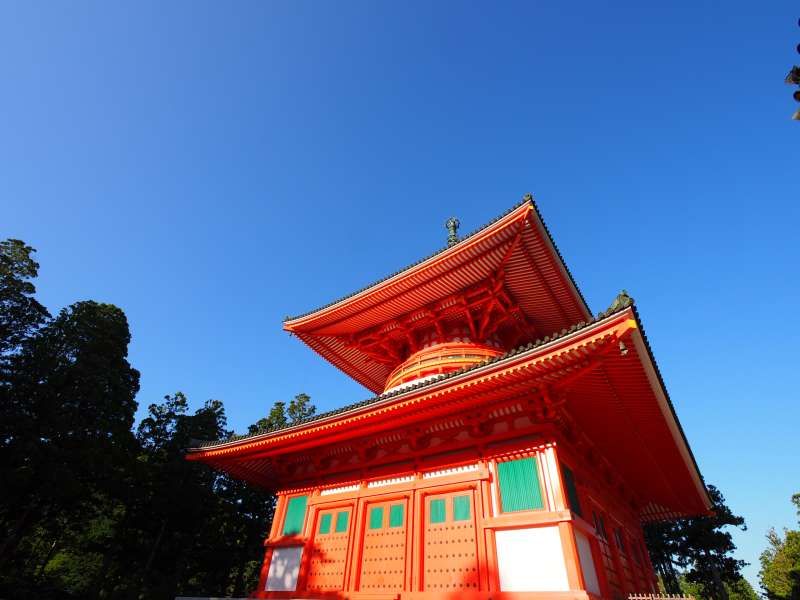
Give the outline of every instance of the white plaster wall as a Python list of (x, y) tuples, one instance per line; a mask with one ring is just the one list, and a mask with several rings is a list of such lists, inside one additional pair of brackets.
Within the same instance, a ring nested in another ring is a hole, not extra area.
[(290, 547), (282, 547), (274, 549), (272, 555), (265, 588), (266, 591), (294, 591), (296, 587), (303, 547), (301, 546), (294, 546)]
[(500, 585), (501, 591), (568, 591), (569, 587), (559, 531), (557, 526), (497, 531), (495, 534)]
[(599, 583), (592, 554), (590, 542), (583, 532), (575, 531), (576, 543), (585, 584), (588, 591), (597, 595), (601, 595)]

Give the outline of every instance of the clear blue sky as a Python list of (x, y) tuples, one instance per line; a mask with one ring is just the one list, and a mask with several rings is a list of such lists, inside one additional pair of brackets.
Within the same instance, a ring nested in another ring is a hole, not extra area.
[(20, 237), (40, 250), (40, 297), (52, 311), (82, 298), (116, 303), (128, 314), (132, 331), (131, 361), (141, 372), (141, 407), (179, 389), (187, 393), (194, 408), (208, 398), (224, 399), (231, 426), (240, 431), (266, 413), (272, 402), (305, 391), (324, 411), (371, 395), (280, 330), (282, 317), (312, 309), (406, 265), (445, 244), (444, 220), (453, 213), (470, 232), (532, 191), (594, 313), (605, 308), (622, 287), (635, 297), (675, 405), (707, 481), (717, 485), (751, 528), (735, 535), (753, 583), (767, 527), (795, 524), (789, 496), (800, 489), (798, 362), (798, 248), (800, 124), (788, 119), (796, 104), (781, 79), (798, 58), (793, 49), (800, 40), (796, 2), (561, 3), (237, 2), (7, 3), (0, 3), (0, 237)]

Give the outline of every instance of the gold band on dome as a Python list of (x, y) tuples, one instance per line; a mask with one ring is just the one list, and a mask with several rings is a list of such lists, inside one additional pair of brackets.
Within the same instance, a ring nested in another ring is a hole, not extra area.
[(429, 376), (449, 373), (503, 354), (503, 350), (488, 345), (469, 342), (447, 342), (424, 348), (413, 354), (405, 361), (392, 371), (387, 380), (385, 390)]

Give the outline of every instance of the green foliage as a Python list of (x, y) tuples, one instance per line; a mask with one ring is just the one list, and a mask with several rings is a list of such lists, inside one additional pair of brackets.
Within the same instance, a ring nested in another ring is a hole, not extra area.
[(0, 357), (17, 349), (49, 316), (47, 310), (34, 298), (35, 288), (31, 280), (37, 276), (39, 265), (31, 257), (35, 250), (20, 240), (9, 239), (0, 242)]
[(139, 373), (127, 363), (127, 348), (130, 338), (126, 317), (116, 306), (91, 302), (78, 302), (37, 328), (12, 351), (6, 364), (5, 384), (0, 390), (0, 476), (6, 491), (0, 503), (0, 527), (9, 533), (0, 546), (0, 569), (21, 575), (23, 587), (36, 584), (30, 573), (41, 575), (34, 552), (41, 546), (56, 549), (102, 514), (103, 499), (119, 494), (118, 482), (121, 470), (134, 448), (132, 427)]
[(288, 407), (283, 401), (278, 401), (274, 403), (267, 417), (261, 419), (254, 424), (249, 426), (248, 431), (250, 434), (277, 429), (300, 422), (315, 414), (315, 406), (312, 404), (308, 395), (304, 393), (300, 393), (293, 399), (289, 402)]
[(708, 486), (709, 495), (712, 501), (713, 516), (684, 519), (679, 521), (651, 524), (645, 527), (645, 537), (653, 565), (663, 582), (666, 593), (681, 594), (681, 576), (689, 583), (696, 584), (703, 590), (704, 597), (714, 600), (728, 600), (730, 586), (742, 586), (741, 568), (747, 564), (732, 557), (736, 547), (727, 528), (732, 527), (746, 528), (744, 520), (741, 516), (735, 515), (725, 503), (724, 497), (716, 487)]
[[(724, 586), (730, 600), (759, 600), (758, 596), (753, 588), (747, 580), (742, 577), (732, 583), (725, 582)], [(683, 576), (679, 578), (680, 592), (683, 595), (692, 597), (696, 600), (705, 600), (714, 596), (707, 592), (702, 584), (698, 583), (692, 583)]]
[(730, 600), (760, 600), (758, 595), (750, 583), (742, 577), (738, 581), (731, 584), (726, 582), (725, 584)]
[[(147, 415), (132, 431), (140, 375), (126, 360), (130, 334), (125, 314), (113, 305), (87, 301), (74, 303), (52, 318), (33, 296), (38, 265), (30, 258), (34, 250), (16, 239), (0, 243), (0, 510), (0, 598), (173, 598), (177, 595), (243, 596), (256, 586), (263, 552), (262, 541), (274, 513), (275, 497), (267, 491), (258, 490), (196, 462), (185, 461), (184, 450), (195, 439), (217, 439), (229, 436), (223, 403), (212, 399), (190, 414), (186, 395), (178, 392), (149, 407)], [(249, 429), (270, 428), (297, 421), (315, 413), (308, 395), (300, 394), (287, 405), (277, 402), (268, 415)]]
[[(773, 528), (767, 534), (768, 547), (760, 555), (761, 568), (759, 574), (761, 586), (770, 600), (800, 600), (800, 530), (784, 530), (784, 535), (780, 536)], [(800, 518), (800, 493), (792, 495), (792, 501), (795, 505)]]
[(259, 419), (255, 424), (249, 426), (248, 433), (253, 434), (258, 432), (267, 431), (283, 427), (288, 424), (286, 413), (285, 403), (281, 401), (276, 401), (272, 407), (267, 417)]
[(664, 592), (668, 594), (681, 594), (680, 582), (681, 574), (678, 569), (676, 557), (680, 550), (681, 531), (680, 524), (674, 521), (648, 523), (644, 528), (645, 541), (652, 563)]
[(296, 424), (312, 416), (315, 412), (315, 408), (310, 401), (310, 397), (306, 393), (302, 393), (295, 396), (294, 400), (291, 400), (287, 409), (287, 414), (290, 424)]

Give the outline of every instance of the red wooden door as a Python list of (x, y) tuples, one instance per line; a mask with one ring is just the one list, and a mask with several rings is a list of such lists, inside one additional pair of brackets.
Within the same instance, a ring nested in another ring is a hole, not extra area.
[(399, 500), (367, 504), (366, 508), (359, 582), (359, 590), (366, 592), (395, 592), (403, 590), (406, 572), (407, 502), (403, 499)]
[(423, 591), (444, 592), (478, 590), (480, 578), (478, 563), (475, 512), (475, 494), (470, 490), (426, 496), (424, 503), (423, 528), (422, 583)]
[(350, 532), (352, 528), (351, 510), (348, 506), (338, 508), (319, 511), (314, 535), (306, 585), (306, 589), (310, 591), (341, 591), (343, 586)]

